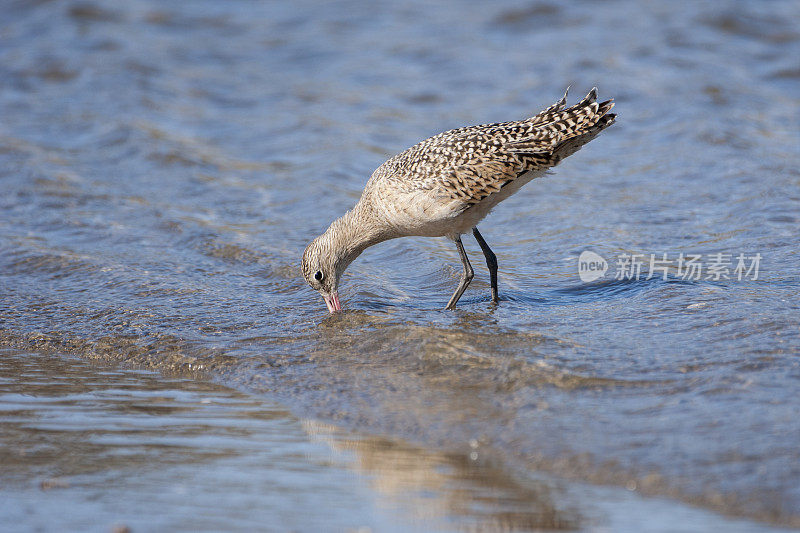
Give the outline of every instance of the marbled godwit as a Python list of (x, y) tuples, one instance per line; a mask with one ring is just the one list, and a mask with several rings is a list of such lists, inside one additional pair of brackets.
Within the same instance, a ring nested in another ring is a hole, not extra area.
[(302, 272), (310, 286), (321, 293), (331, 314), (341, 309), (338, 293), (340, 277), (350, 263), (368, 247), (389, 239), (408, 236), (449, 237), (456, 243), (464, 269), (459, 284), (445, 309), (453, 309), (474, 275), (460, 236), (471, 229), (484, 254), (490, 274), (492, 301), (498, 302), (496, 257), (477, 229), (477, 224), (500, 202), (577, 150), (614, 122), (616, 115), (608, 113), (614, 105), (613, 100), (596, 103), (597, 92), (595, 87), (582, 101), (570, 107), (565, 107), (567, 94), (560, 100), (537, 115), (525, 120), (465, 127), (445, 132), (423, 141), (386, 161), (371, 176), (357, 204), (308, 245), (302, 258)]

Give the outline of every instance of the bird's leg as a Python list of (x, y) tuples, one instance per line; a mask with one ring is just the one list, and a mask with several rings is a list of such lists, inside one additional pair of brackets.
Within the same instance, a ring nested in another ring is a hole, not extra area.
[(451, 310), (455, 309), (456, 304), (471, 281), (474, 276), (474, 272), (463, 246), (460, 236), (456, 236), (455, 241), (464, 269), (458, 286), (447, 305), (445, 309)]
[(492, 303), (498, 303), (498, 285), (497, 276), (498, 268), (496, 256), (490, 248), (476, 227), (473, 230), (473, 234), (481, 248), (486, 260), (486, 263), (489, 270), (492, 298)]

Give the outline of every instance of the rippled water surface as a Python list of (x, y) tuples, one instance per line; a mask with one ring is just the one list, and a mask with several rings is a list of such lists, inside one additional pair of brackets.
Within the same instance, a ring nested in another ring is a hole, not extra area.
[[(419, 3), (343, 3), (5, 1), (0, 33), (0, 343), (22, 351), (68, 353), (191, 377), (200, 376), (286, 406), (295, 415), (446, 453), (479, 454), (508, 471), (633, 490), (767, 523), (800, 527), (800, 277), (797, 252), (800, 223), (800, 7), (794, 1), (700, 3), (581, 2)], [(502, 204), (480, 227), (499, 258), (501, 303), (490, 305), (487, 275), (475, 241), (464, 239), (477, 275), (455, 312), (441, 311), (461, 273), (455, 247), (445, 239), (406, 239), (383, 243), (359, 257), (342, 280), (346, 312), (332, 317), (298, 275), (303, 246), (355, 202), (368, 176), (385, 158), (428, 136), (456, 126), (526, 117), (555, 101), (569, 84), (580, 94), (597, 84), (601, 98), (615, 96), (618, 123), (556, 169)], [(731, 254), (761, 255), (758, 276), (682, 279), (679, 273), (614, 280), (619, 255)], [(612, 264), (605, 278), (586, 284), (578, 276), (578, 256), (589, 249)]]
[(473, 452), (463, 454), (425, 449), (395, 439), (355, 434), (309, 419), (299, 420), (274, 403), (206, 382), (145, 371), (113, 368), (104, 363), (89, 363), (59, 354), (30, 353), (0, 349), (0, 527), (4, 531), (156, 531), (425, 531), (579, 529), (639, 530), (667, 525), (674, 531), (720, 528), (736, 533), (752, 530), (753, 522), (731, 519), (658, 498), (643, 499), (628, 490), (564, 483), (548, 476), (518, 476)]

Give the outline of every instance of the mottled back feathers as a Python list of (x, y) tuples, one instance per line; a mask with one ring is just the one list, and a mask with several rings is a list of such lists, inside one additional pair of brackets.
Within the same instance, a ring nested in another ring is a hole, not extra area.
[(577, 150), (614, 122), (615, 115), (608, 113), (615, 104), (610, 100), (598, 104), (596, 88), (592, 90), (584, 99), (570, 107), (566, 107), (566, 93), (562, 99), (535, 116), (525, 120), (465, 127), (445, 132), (425, 140), (386, 161), (374, 173), (366, 188), (378, 186), (379, 182), (388, 181), (392, 186), (404, 191), (427, 190), (442, 198), (462, 201), (465, 208), (480, 202), (520, 176), (530, 171), (542, 171), (554, 166)]

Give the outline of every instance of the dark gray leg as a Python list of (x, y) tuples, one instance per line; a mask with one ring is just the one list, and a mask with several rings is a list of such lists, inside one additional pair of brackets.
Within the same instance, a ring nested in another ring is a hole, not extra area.
[(471, 281), (474, 276), (474, 272), (464, 249), (460, 236), (456, 236), (455, 242), (459, 252), (462, 263), (464, 267), (464, 271), (460, 279), (460, 282), (456, 290), (452, 296), (445, 309), (451, 310), (455, 309), (456, 304)]
[(490, 248), (476, 227), (473, 230), (473, 234), (481, 248), (485, 256), (490, 275), (490, 279), (492, 298), (492, 303), (498, 303), (498, 287), (497, 274), (498, 268), (496, 256)]

